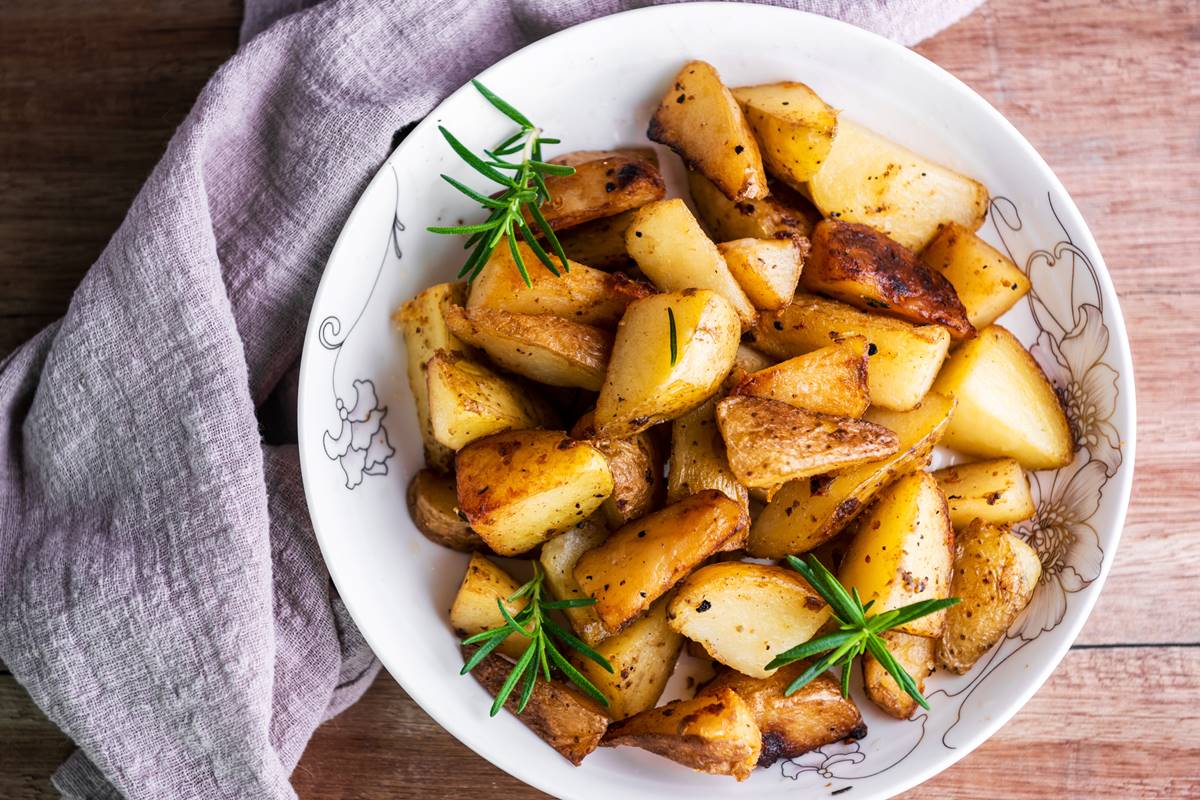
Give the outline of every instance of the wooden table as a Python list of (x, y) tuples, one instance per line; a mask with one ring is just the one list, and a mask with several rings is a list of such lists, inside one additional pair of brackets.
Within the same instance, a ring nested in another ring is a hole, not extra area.
[[(1200, 266), (1200, 9), (1193, 0), (993, 0), (979, 12), (916, 49), (969, 83), (1020, 128), (1056, 170), (1090, 222), (1116, 283), (1132, 338), (1139, 406), (1137, 477), (1125, 537), (1104, 594), (1082, 636), (1048, 684), (1002, 731), (959, 764), (906, 796), (910, 798), (1095, 797), (1179, 798), (1200, 796), (1200, 371), (1200, 285), (1191, 282)], [(127, 0), (114, 4), (69, 0), (6, 0), (0, 20), (0, 355), (64, 312), (73, 287), (101, 249), (205, 79), (234, 48), (240, 13), (236, 0)], [(541, 797), (457, 744), (384, 675), (357, 706), (318, 730), (294, 777), (302, 798)], [(0, 675), (0, 798), (53, 798), (47, 777), (72, 746), (36, 709), (10, 675)]]

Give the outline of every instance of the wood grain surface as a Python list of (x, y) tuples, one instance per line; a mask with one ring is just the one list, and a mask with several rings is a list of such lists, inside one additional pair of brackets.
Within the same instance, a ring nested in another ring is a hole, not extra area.
[[(1200, 796), (1200, 580), (1200, 356), (1200, 288), (1190, 280), (1200, 260), (1200, 6), (1186, 1), (992, 0), (980, 11), (916, 49), (969, 84), (1004, 113), (1048, 160), (1088, 219), (1116, 284), (1131, 337), (1136, 371), (1139, 429), (1133, 502), (1113, 573), (1078, 643), (1048, 683), (1006, 727), (960, 763), (905, 796), (909, 798), (1067, 797), (1176, 798)], [(119, 4), (93, 4), (80, 0), (8, 0), (0, 10), (0, 284), (0, 356), (65, 311), (73, 287), (102, 248), (205, 79), (234, 48), (240, 13), (236, 0), (126, 0)], [(357, 706), (318, 730), (294, 777), (301, 798), (543, 797), (472, 754), (433, 722), (385, 675)], [(0, 799), (54, 798), (47, 777), (72, 746), (42, 715), (9, 675), (0, 676)]]

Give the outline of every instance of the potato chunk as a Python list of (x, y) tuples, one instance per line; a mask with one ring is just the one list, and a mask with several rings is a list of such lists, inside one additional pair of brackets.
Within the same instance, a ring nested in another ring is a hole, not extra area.
[(965, 527), (977, 518), (992, 524), (1005, 524), (1018, 522), (1032, 517), (1036, 510), (1025, 471), (1015, 460), (1006, 458), (958, 465), (932, 473), (946, 495), (952, 523), (956, 529)]
[[(839, 568), (838, 579), (849, 589), (856, 589), (863, 602), (876, 601), (872, 613), (880, 613), (917, 602), (949, 597), (954, 547), (954, 536), (945, 499), (935, 480), (927, 473), (918, 471), (901, 478), (882, 493), (858, 524), (857, 530)], [(942, 632), (946, 611), (942, 610), (898, 626), (896, 631), (936, 638)]]
[(718, 491), (707, 490), (689, 496), (674, 504), (631, 523), (612, 533), (602, 545), (583, 554), (575, 566), (574, 574), (582, 590), (597, 601), (595, 607), (606, 628), (613, 632), (619, 631), (706, 559), (717, 552), (741, 547), (745, 540), (748, 518), (741, 506)]
[(541, 398), (521, 385), (457, 354), (439, 350), (427, 364), (426, 375), (430, 412), (430, 423), (436, 441), (451, 450), (457, 450), (482, 437), (505, 430), (537, 427), (553, 423), (555, 415)]
[(606, 457), (613, 475), (614, 486), (611, 494), (601, 507), (609, 527), (616, 528), (632, 519), (640, 518), (658, 506), (664, 493), (663, 456), (656, 438), (650, 430), (624, 438), (598, 437), (595, 432), (594, 412), (589, 412), (576, 423), (571, 432), (573, 438), (587, 440)]
[(746, 238), (718, 244), (718, 248), (733, 276), (756, 308), (770, 310), (781, 308), (790, 302), (795, 293), (803, 265), (803, 250), (794, 239), (752, 239)]
[(603, 454), (587, 443), (572, 440), (559, 431), (520, 430), (497, 434), (475, 442), (458, 453), (456, 460), (457, 491), (460, 508), (475, 531), (498, 554), (508, 556), (524, 553), (589, 516), (611, 493), (613, 486), (612, 474)]
[(725, 562), (706, 566), (693, 573), (681, 584), (668, 609), (668, 621), (676, 631), (701, 644), (712, 658), (748, 676), (766, 677), (774, 673), (765, 667), (776, 655), (809, 640), (830, 619), (829, 607), (799, 574), (789, 568), (745, 562)]
[(417, 472), (409, 483), (407, 494), (407, 503), (413, 522), (426, 538), (445, 547), (462, 552), (470, 552), (486, 549), (486, 545), (459, 514), (455, 482), (455, 477), (440, 475), (427, 468)]
[(987, 214), (988, 189), (977, 181), (927, 160), (867, 129), (842, 117), (833, 145), (820, 169), (807, 184), (813, 201), (824, 216), (870, 225), (912, 250), (921, 250), (947, 223), (956, 222), (971, 230), (977, 230)]
[(750, 200), (767, 195), (767, 178), (757, 142), (734, 97), (722, 82), (715, 68), (703, 61), (692, 61), (681, 69), (652, 117), (647, 132), (647, 137), (674, 150), (689, 167), (702, 173), (731, 200)]
[(730, 271), (718, 248), (707, 236), (682, 200), (676, 198), (653, 203), (638, 209), (626, 234), (626, 248), (642, 272), (660, 289), (666, 291), (682, 291), (688, 289), (707, 289), (718, 293), (731, 303), (745, 327), (751, 326), (756, 318), (756, 310)]
[(545, 180), (550, 199), (538, 208), (554, 231), (566, 229), (600, 218), (611, 216), (662, 198), (665, 194), (665, 184), (658, 168), (657, 158), (651, 149), (603, 151), (580, 151), (556, 157), (551, 162), (574, 167), (575, 174), (563, 176), (548, 176)]
[(576, 665), (609, 701), (608, 711), (613, 720), (625, 719), (655, 706), (672, 674), (683, 643), (683, 637), (667, 624), (667, 598), (663, 597), (652, 606), (647, 612), (619, 633), (604, 639), (595, 648), (614, 667), (611, 673), (588, 658), (577, 658)]
[(731, 90), (758, 140), (766, 170), (798, 190), (803, 190), (807, 181), (819, 171), (833, 144), (838, 124), (837, 111), (828, 105), (805, 83), (787, 82), (741, 87)]
[[(633, 303), (618, 327), (610, 365), (596, 404), (595, 425), (599, 435), (613, 437), (628, 436), (678, 416), (700, 404), (715, 391), (732, 366), (738, 347), (740, 326), (734, 309), (721, 295), (705, 290), (687, 290), (676, 293), (656, 295)], [(675, 319), (677, 351), (673, 364), (672, 359), (668, 309)]]
[[(527, 599), (523, 598), (511, 603), (506, 600), (520, 589), (520, 585), (500, 567), (480, 554), (476, 553), (471, 556), (465, 575), (449, 612), (450, 622), (456, 634), (461, 638), (504, 626), (506, 621), (498, 606), (497, 601), (504, 601), (507, 609), (514, 615), (527, 606)], [(513, 659), (519, 658), (524, 652), (529, 640), (517, 634), (510, 634), (499, 648), (499, 652)]]
[(761, 750), (762, 736), (746, 703), (731, 689), (723, 689), (688, 700), (677, 700), (660, 707), (647, 710), (625, 720), (612, 723), (602, 742), (603, 746), (635, 746), (665, 757), (698, 771), (714, 774), (732, 775), (740, 781), (748, 777), (758, 761)]
[(809, 256), (800, 282), (807, 291), (822, 293), (862, 309), (876, 311), (917, 324), (928, 323), (944, 325), (956, 339), (970, 338), (976, 333), (951, 282), (939, 272), (928, 267), (910, 250), (869, 226), (837, 220), (823, 220), (814, 228)]
[(715, 419), (716, 398), (712, 397), (691, 411), (675, 419), (672, 424), (671, 453), (669, 464), (667, 501), (672, 504), (691, 494), (707, 489), (719, 490), (749, 513), (749, 499), (747, 489), (736, 478), (729, 467), (725, 446)]
[(938, 661), (945, 669), (961, 674), (966, 672), (1005, 634), (1012, 623), (1030, 601), (1041, 577), (1042, 568), (1039, 554), (1024, 541), (1006, 529), (977, 520), (959, 537), (950, 592), (963, 601), (946, 610), (945, 624), (936, 649)]
[[(916, 700), (904, 692), (883, 666), (869, 653), (863, 656), (864, 685), (868, 696), (881, 710), (898, 719), (908, 719), (918, 707)], [(920, 692), (924, 693), (925, 680), (933, 672), (935, 639), (903, 633), (897, 630), (892, 630), (883, 634), (883, 639), (893, 657), (915, 681)]]
[(1030, 291), (1031, 282), (1009, 258), (980, 238), (972, 231), (956, 223), (949, 223), (921, 253), (921, 259), (931, 268), (941, 273), (953, 286), (965, 309), (968, 320), (976, 328), (986, 327), (1007, 311)]
[(846, 417), (838, 417), (810, 412), (776, 400), (749, 396), (730, 396), (716, 405), (716, 418), (726, 445), (730, 467), (740, 482), (750, 488), (770, 488), (788, 481), (844, 469), (892, 455), (899, 449), (899, 440), (892, 431), (869, 422)]
[(770, 239), (775, 238), (790, 238), (796, 240), (804, 250), (807, 246), (807, 237), (821, 216), (808, 199), (783, 184), (771, 183), (769, 195), (752, 201), (733, 201), (728, 198), (704, 176), (694, 170), (688, 170), (689, 191), (702, 224), (714, 241), (729, 241), (744, 238)]
[(634, 217), (634, 209), (613, 216), (601, 218), (579, 225), (557, 234), (564, 251), (569, 259), (599, 270), (611, 271), (630, 267), (634, 264), (626, 249), (625, 234)]
[(850, 336), (839, 342), (746, 375), (732, 390), (732, 394), (766, 398), (818, 413), (857, 418), (865, 413), (870, 403), (868, 380), (868, 342), (864, 336)]
[(981, 332), (977, 338), (961, 346), (946, 363), (934, 386), (934, 391), (958, 398), (958, 407), (946, 433), (946, 444), (964, 452), (983, 457), (1012, 457), (1028, 470), (1056, 469), (1068, 465), (1073, 457), (1072, 433), (1058, 396), (1038, 364), (1020, 342), (1007, 329), (994, 325)]
[[(544, 580), (554, 598), (560, 600), (580, 599), (585, 597), (574, 577), (573, 570), (580, 556), (585, 552), (600, 545), (608, 537), (608, 530), (593, 517), (544, 543), (540, 551), (539, 560), (545, 576)], [(582, 640), (593, 646), (607, 637), (608, 633), (592, 605), (562, 609), (573, 629)]]

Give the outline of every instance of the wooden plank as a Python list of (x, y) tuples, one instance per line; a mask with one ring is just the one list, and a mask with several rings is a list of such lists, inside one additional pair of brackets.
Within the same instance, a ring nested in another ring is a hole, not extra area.
[(74, 748), (70, 740), (60, 732), (56, 726), (45, 718), (23, 689), (10, 674), (2, 674), (0, 678), (0, 778), (0, 796), (8, 800), (49, 800), (60, 797), (50, 784), (49, 777)]

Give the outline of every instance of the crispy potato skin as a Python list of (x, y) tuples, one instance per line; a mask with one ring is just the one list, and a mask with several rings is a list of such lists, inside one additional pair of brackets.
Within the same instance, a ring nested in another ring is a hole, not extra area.
[[(506, 600), (519, 589), (519, 584), (501, 568), (492, 561), (478, 553), (473, 553), (461, 584), (449, 612), (450, 624), (460, 639), (471, 635), (503, 626), (506, 622), (497, 605), (497, 600), (504, 601), (511, 614), (516, 614), (528, 604), (524, 597), (513, 604)], [(516, 634), (510, 634), (498, 650), (511, 658), (519, 658), (525, 650), (527, 639)]]
[(434, 438), (444, 446), (455, 452), (481, 437), (514, 428), (530, 428), (553, 424), (556, 416), (542, 398), (514, 380), (501, 375), (456, 353), (439, 350), (426, 365), (427, 394), (430, 406), (430, 422)]
[(599, 270), (610, 271), (625, 269), (635, 265), (628, 253), (625, 242), (626, 232), (633, 219), (635, 208), (619, 214), (594, 220), (574, 227), (557, 234), (565, 253), (569, 259)]
[(819, 171), (832, 146), (837, 131), (838, 117), (836, 110), (826, 104), (811, 88), (801, 83), (787, 81), (771, 84), (741, 87), (732, 90), (760, 144), (764, 163), (769, 172), (797, 189), (803, 189), (807, 181)]
[(566, 229), (600, 218), (611, 216), (662, 198), (665, 194), (665, 184), (659, 171), (656, 156), (650, 149), (615, 151), (580, 151), (555, 158), (552, 162), (574, 167), (577, 172), (567, 176), (548, 176), (545, 180), (551, 198), (538, 208), (554, 231)]
[[(551, 681), (537, 680), (528, 705), (518, 718), (537, 735), (573, 764), (578, 766), (584, 758), (598, 747), (609, 725), (609, 718), (601, 706), (558, 680)], [(509, 662), (493, 654), (484, 658), (471, 674), (494, 697), (500, 690), (513, 667)], [(513, 692), (504, 705), (510, 712), (516, 714), (519, 692)]]
[(677, 418), (672, 422), (671, 449), (668, 478), (667, 501), (673, 503), (702, 490), (714, 489), (722, 492), (749, 513), (749, 499), (747, 489), (735, 477), (729, 467), (724, 443), (714, 418), (716, 398), (712, 397), (696, 408)]
[[(552, 538), (541, 546), (538, 558), (545, 575), (545, 582), (554, 598), (560, 600), (581, 599), (585, 596), (574, 577), (573, 571), (579, 557), (588, 550), (598, 546), (608, 537), (608, 530), (594, 515), (567, 531)], [(575, 633), (588, 644), (594, 646), (610, 635), (592, 605), (562, 609)]]
[(870, 405), (868, 378), (868, 342), (864, 336), (850, 336), (837, 343), (747, 374), (732, 389), (731, 394), (767, 398), (814, 412), (843, 417), (860, 418)]
[(429, 469), (422, 469), (415, 474), (409, 484), (407, 492), (407, 504), (414, 523), (424, 536), (435, 543), (460, 552), (470, 552), (488, 549), (482, 540), (459, 515), (454, 476), (441, 476)]
[[(869, 653), (863, 656), (864, 685), (868, 696), (881, 710), (898, 719), (908, 719), (918, 707), (917, 702), (902, 690), (891, 676)], [(897, 630), (889, 630), (882, 635), (889, 650), (895, 659), (915, 681), (919, 691), (924, 692), (926, 678), (933, 672), (935, 639), (903, 633)]]
[(626, 438), (598, 437), (595, 431), (593, 410), (581, 418), (572, 429), (571, 436), (577, 439), (585, 439), (607, 457), (614, 484), (612, 493), (601, 507), (609, 527), (616, 528), (633, 519), (640, 518), (660, 505), (665, 490), (663, 454), (655, 436), (647, 430)]
[(757, 309), (774, 310), (787, 305), (794, 295), (803, 267), (803, 250), (795, 239), (757, 239), (745, 238), (721, 243), (717, 246), (731, 273), (752, 303)]
[(582, 590), (597, 601), (595, 607), (606, 628), (614, 632), (619, 631), (706, 559), (722, 550), (740, 547), (745, 540), (748, 518), (742, 507), (718, 490), (704, 490), (618, 529), (600, 546), (585, 553), (576, 564), (574, 575)]
[(677, 700), (660, 707), (651, 709), (611, 725), (602, 742), (604, 746), (636, 746), (665, 757), (696, 770), (712, 774), (731, 775), (740, 780), (747, 778), (757, 763), (761, 752), (762, 736), (746, 703), (732, 690), (722, 689), (688, 700)]
[(963, 601), (947, 610), (945, 626), (935, 652), (940, 666), (959, 674), (966, 673), (1006, 632), (1008, 628), (1029, 602), (1040, 580), (1042, 570), (1039, 556), (1027, 543), (1006, 529), (975, 520), (959, 538), (950, 593)]
[(624, 719), (654, 707), (672, 674), (684, 639), (667, 624), (666, 609), (668, 598), (664, 597), (651, 606), (649, 610), (619, 633), (604, 639), (594, 647), (613, 667), (612, 674), (588, 658), (577, 658), (575, 664), (609, 701), (608, 713), (615, 720)]
[(968, 321), (977, 329), (990, 325), (1029, 292), (1031, 284), (1027, 276), (1006, 256), (963, 226), (953, 222), (947, 225), (921, 253), (921, 260), (932, 269), (943, 275), (954, 287), (966, 311)]
[(956, 529), (964, 528), (977, 518), (991, 524), (1009, 524), (1031, 518), (1036, 511), (1027, 477), (1020, 464), (1013, 459), (1006, 458), (956, 465), (932, 473), (946, 495), (952, 523)]
[(689, 190), (703, 227), (714, 241), (729, 241), (745, 238), (768, 239), (793, 239), (801, 249), (803, 257), (808, 251), (808, 236), (814, 226), (821, 218), (820, 214), (805, 197), (783, 185), (771, 182), (768, 196), (749, 201), (732, 201), (704, 176), (693, 170), (688, 170)]
[(918, 324), (926, 323), (941, 324), (950, 330), (955, 340), (975, 336), (975, 329), (968, 320), (966, 311), (950, 281), (940, 272), (930, 269), (909, 250), (884, 234), (866, 225), (827, 219), (817, 224), (811, 236), (811, 249), (800, 281), (807, 290), (826, 294), (862, 309), (876, 311)]

